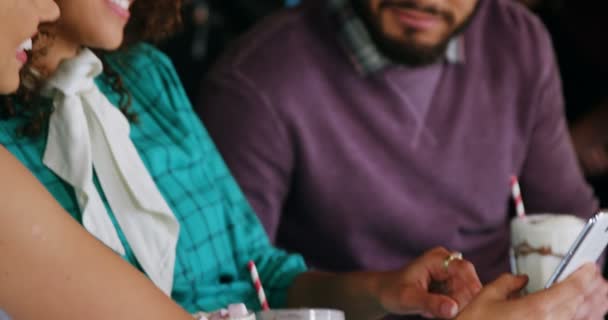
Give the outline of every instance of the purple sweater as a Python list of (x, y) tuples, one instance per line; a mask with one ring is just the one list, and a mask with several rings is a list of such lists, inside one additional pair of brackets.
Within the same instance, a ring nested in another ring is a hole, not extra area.
[(261, 24), (224, 57), (207, 79), (198, 109), (205, 124), (271, 237), (279, 246), (302, 253), (312, 267), (333, 271), (399, 268), (432, 247), (441, 246), (460, 251), (475, 264), (483, 282), (487, 282), (508, 269), (510, 203), (509, 176), (519, 175), (528, 212), (572, 213), (585, 217), (592, 215), (597, 204), (578, 167), (565, 124), (560, 80), (549, 37), (539, 21), (513, 0), (481, 0), (479, 11), (464, 35), (466, 62), (453, 64), (443, 62), (424, 68), (391, 67), (368, 76), (359, 74), (338, 39), (333, 25), (322, 9), (314, 7), (283, 12)]

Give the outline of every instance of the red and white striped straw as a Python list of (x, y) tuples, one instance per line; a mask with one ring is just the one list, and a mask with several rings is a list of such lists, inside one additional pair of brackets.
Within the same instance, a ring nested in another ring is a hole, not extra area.
[(512, 176), (511, 179), (511, 189), (512, 195), (514, 202), (517, 216), (523, 219), (526, 215), (525, 208), (522, 197), (520, 185), (517, 176)]
[(259, 276), (256, 265), (253, 261), (249, 261), (248, 266), (252, 280), (254, 286), (258, 296), (259, 300), (261, 306), (264, 311), (268, 311), (270, 309), (266, 297), (261, 281), (259, 278)]

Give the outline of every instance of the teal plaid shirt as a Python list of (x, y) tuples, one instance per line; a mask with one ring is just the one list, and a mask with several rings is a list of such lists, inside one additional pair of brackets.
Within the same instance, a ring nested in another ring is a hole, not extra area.
[[(173, 299), (190, 312), (202, 310), (214, 310), (235, 302), (245, 302), (250, 309), (260, 309), (247, 268), (247, 261), (255, 260), (271, 306), (278, 307), (284, 304), (287, 290), (296, 276), (307, 270), (301, 256), (288, 254), (271, 246), (262, 226), (227, 168), (205, 129), (195, 114), (170, 61), (152, 46), (140, 44), (123, 53), (108, 57), (108, 63), (120, 74), (126, 87), (133, 96), (132, 110), (138, 114), (139, 122), (132, 125), (131, 137), (144, 162), (180, 223), (180, 229), (174, 278)], [(20, 119), (0, 120), (0, 142), (30, 170), (73, 217), (81, 222), (81, 214), (72, 188), (43, 165), (42, 158), (46, 143), (46, 133), (35, 139), (17, 137), (15, 131), (21, 123)], [(102, 75), (97, 80), (97, 84), (113, 103), (117, 104), (119, 96), (111, 90), (106, 78)], [(106, 201), (106, 205), (127, 251), (125, 259), (135, 266), (139, 267)]]

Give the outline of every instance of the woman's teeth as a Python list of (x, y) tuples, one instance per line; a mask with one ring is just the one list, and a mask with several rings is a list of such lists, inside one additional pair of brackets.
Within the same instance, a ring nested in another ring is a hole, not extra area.
[(109, 0), (113, 3), (126, 10), (128, 10), (130, 6), (130, 0)]
[(20, 51), (31, 51), (33, 47), (33, 44), (32, 39), (28, 39), (21, 44), (18, 49)]

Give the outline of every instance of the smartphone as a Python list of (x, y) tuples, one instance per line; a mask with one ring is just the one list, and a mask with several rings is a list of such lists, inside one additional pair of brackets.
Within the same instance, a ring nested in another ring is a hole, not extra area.
[(546, 289), (558, 282), (562, 281), (584, 264), (591, 262), (596, 262), (601, 256), (608, 243), (608, 212), (600, 212), (589, 220), (565, 256), (562, 260), (545, 286)]

